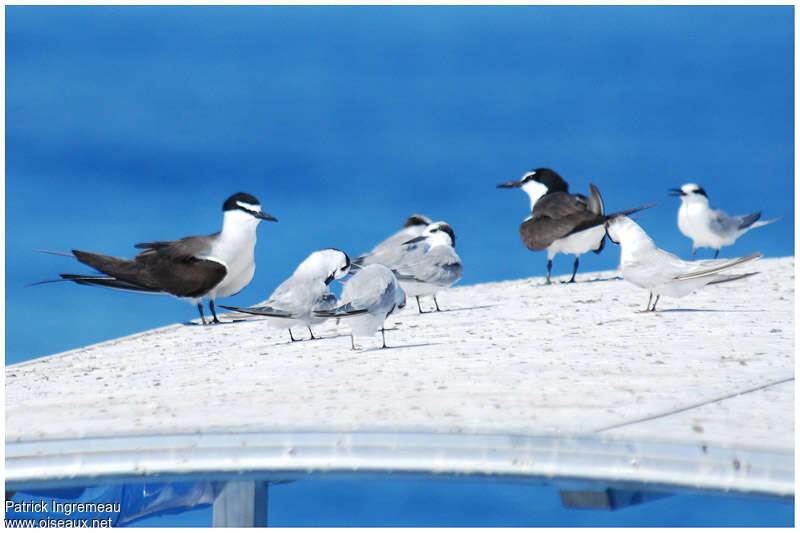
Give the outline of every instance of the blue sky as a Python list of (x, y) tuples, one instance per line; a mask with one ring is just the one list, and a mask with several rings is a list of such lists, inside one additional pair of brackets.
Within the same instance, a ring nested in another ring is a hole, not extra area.
[[(539, 166), (552, 167), (568, 181), (573, 192), (587, 193), (590, 181), (601, 190), (608, 211), (659, 201), (638, 220), (661, 247), (688, 258), (692, 245), (676, 228), (677, 201), (666, 190), (693, 180), (706, 188), (712, 204), (736, 215), (761, 210), (766, 218), (782, 217), (781, 222), (755, 230), (721, 252), (725, 258), (760, 251), (769, 256), (794, 255), (794, 110), (793, 7), (549, 7), (238, 7), (44, 7), (6, 6), (6, 364), (195, 318), (194, 307), (170, 297), (129, 294), (62, 283), (25, 288), (28, 283), (91, 270), (70, 259), (33, 252), (38, 248), (66, 251), (74, 248), (131, 257), (134, 243), (218, 231), (223, 200), (239, 190), (254, 194), (280, 222), (260, 225), (255, 279), (241, 294), (219, 301), (224, 305), (250, 304), (265, 298), (312, 250), (335, 246), (354, 256), (369, 250), (415, 212), (449, 222), (455, 229), (466, 284), (544, 275), (546, 254), (527, 251), (519, 238), (518, 225), (529, 213), (525, 194), (494, 187)], [(582, 256), (581, 272), (616, 268), (619, 249), (610, 243), (602, 253)], [(554, 275), (570, 274), (573, 258), (561, 255), (554, 260)]]

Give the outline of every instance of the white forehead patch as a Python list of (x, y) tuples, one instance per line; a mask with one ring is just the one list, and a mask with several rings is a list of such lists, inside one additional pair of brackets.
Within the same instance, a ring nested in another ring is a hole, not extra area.
[(244, 209), (251, 211), (260, 211), (260, 205), (256, 204), (251, 204), (240, 201), (237, 201), (236, 204)]

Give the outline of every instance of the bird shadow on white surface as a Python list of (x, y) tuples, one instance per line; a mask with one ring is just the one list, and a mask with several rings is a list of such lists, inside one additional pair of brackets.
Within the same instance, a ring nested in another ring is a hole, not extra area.
[(624, 279), (620, 276), (612, 276), (614, 277), (603, 278), (599, 278), (577, 281), (575, 282), (578, 283), (587, 283), (600, 282), (613, 281), (617, 281), (617, 280), (621, 281)]
[(363, 349), (357, 349), (354, 351), (363, 352), (369, 352), (376, 351), (378, 352), (393, 349), (415, 348), (418, 347), (432, 346), (437, 345), (443, 343), (420, 343), (418, 344), (408, 344), (396, 346), (376, 347), (369, 348)]
[(434, 309), (430, 311), (424, 311), (421, 313), (417, 312), (418, 316), (420, 314), (424, 315), (442, 313), (474, 310), (491, 308), (497, 306), (494, 304), (486, 305), (469, 307), (465, 307), (449, 309), (442, 309), (438, 311)]
[(193, 321), (182, 322), (181, 324), (187, 326), (214, 327), (223, 326), (245, 322), (249, 322), (258, 321), (258, 319), (234, 319), (236, 320), (221, 321), (217, 323), (211, 323), (203, 324), (199, 322)]
[(660, 309), (654, 312), (657, 313), (684, 313), (682, 312), (690, 313), (695, 312), (706, 313), (704, 312), (713, 313), (723, 313), (752, 312), (755, 310), (747, 310), (743, 309), (739, 310), (721, 309), (705, 309), (683, 308), (674, 308), (672, 309)]

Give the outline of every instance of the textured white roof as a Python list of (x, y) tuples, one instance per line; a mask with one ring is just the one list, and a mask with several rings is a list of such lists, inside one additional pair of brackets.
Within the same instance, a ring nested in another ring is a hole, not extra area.
[(8, 485), (68, 483), (95, 476), (237, 472), (405, 471), (591, 479), (778, 494), (793, 494), (794, 380), (794, 258), (763, 259), (742, 269), (761, 273), (745, 280), (713, 286), (680, 299), (662, 298), (658, 313), (636, 313), (645, 306), (648, 294), (606, 272), (578, 275), (579, 283), (544, 285), (542, 277), (461, 287), (441, 292), (437, 300), (446, 312), (419, 314), (412, 298), (405, 309), (387, 320), (389, 349), (351, 350), (347, 327), (330, 321), (314, 329), (324, 339), (290, 343), (287, 330), (272, 329), (259, 320), (208, 327), (176, 325), (6, 367), (6, 473)]

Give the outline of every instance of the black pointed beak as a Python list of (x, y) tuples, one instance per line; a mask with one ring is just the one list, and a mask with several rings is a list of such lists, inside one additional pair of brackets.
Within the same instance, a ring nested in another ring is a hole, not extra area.
[(424, 236), (420, 236), (413, 238), (403, 243), (403, 245), (411, 244), (414, 243), (419, 242), (426, 239), (426, 237)]
[(495, 187), (500, 188), (517, 188), (521, 187), (522, 183), (521, 181), (510, 181), (512, 182), (501, 183), (503, 184), (499, 184)]
[(269, 214), (262, 211), (251, 211), (251, 214), (257, 218), (264, 220), (277, 222), (279, 220)]
[(672, 189), (668, 189), (669, 193), (669, 195), (674, 196), (684, 196), (685, 194), (681, 189), (677, 188), (670, 188)]

